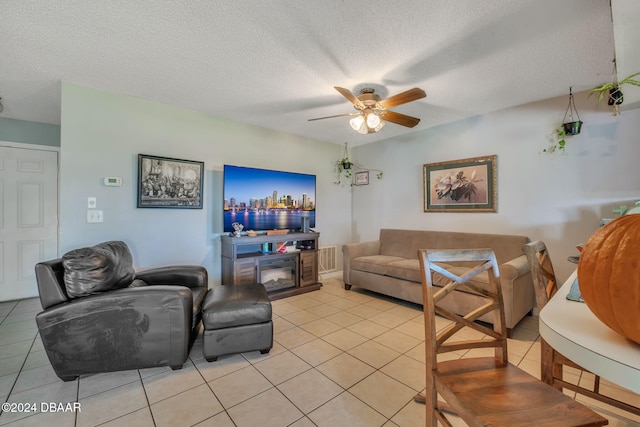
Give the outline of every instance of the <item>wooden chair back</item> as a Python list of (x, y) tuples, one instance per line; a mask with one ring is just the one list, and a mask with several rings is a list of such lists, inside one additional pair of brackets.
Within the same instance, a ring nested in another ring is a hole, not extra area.
[[(510, 363), (507, 354), (507, 334), (501, 285), (497, 261), (492, 249), (451, 249), (447, 250), (418, 250), (421, 268), (425, 325), (426, 375), (426, 392), (415, 397), (416, 401), (426, 403), (426, 426), (453, 426), (446, 413), (454, 413), (471, 426), (529, 426), (533, 425), (574, 426), (601, 426), (609, 423), (606, 419)], [(457, 297), (458, 291), (469, 292), (478, 296), (478, 302), (465, 313), (454, 313), (441, 306), (444, 299)], [(457, 274), (444, 268), (444, 264), (460, 263), (475, 265)], [(478, 319), (485, 314), (492, 314), (494, 320), (492, 328)], [(493, 355), (467, 353), (466, 350), (493, 349)], [(441, 317), (450, 321), (441, 329)], [(450, 355), (438, 361), (438, 356), (446, 353)], [(464, 357), (450, 353), (465, 353)]]
[(550, 299), (558, 291), (558, 286), (549, 252), (544, 242), (539, 240), (528, 243), (523, 246), (523, 252), (526, 254), (534, 285), (537, 306), (538, 312), (545, 306)]
[[(437, 355), (448, 352), (484, 348), (494, 348), (496, 358), (504, 363), (508, 363), (507, 346), (507, 335), (503, 302), (497, 263), (494, 252), (490, 249), (445, 249), (443, 250), (420, 250), (418, 253), (421, 264), (426, 332), (431, 334), (432, 345), (427, 355), (427, 371), (436, 369)], [(464, 315), (455, 314), (440, 305), (445, 298), (453, 298), (455, 290), (464, 290), (483, 297), (483, 303)], [(460, 261), (474, 262), (478, 263), (461, 277), (440, 266), (439, 263), (450, 263)], [(475, 321), (480, 317), (493, 311), (493, 328)], [(437, 331), (436, 314), (451, 321), (449, 325)], [(474, 278), (483, 273), (487, 273), (489, 280), (489, 287), (481, 286)], [(433, 287), (433, 278), (438, 275), (446, 278), (448, 283), (441, 287)], [(477, 332), (470, 334), (466, 331), (462, 334), (456, 334), (465, 327)], [(473, 336), (484, 337), (484, 339), (464, 338)]]

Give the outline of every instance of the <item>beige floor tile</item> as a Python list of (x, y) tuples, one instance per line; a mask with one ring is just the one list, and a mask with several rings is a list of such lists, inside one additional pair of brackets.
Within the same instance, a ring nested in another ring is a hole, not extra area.
[(338, 426), (361, 427), (382, 426), (387, 419), (379, 413), (348, 392), (344, 392), (319, 408), (307, 415), (318, 427), (334, 427)]
[(141, 409), (148, 407), (147, 398), (142, 384), (139, 380), (83, 399), (78, 399), (81, 405), (82, 411), (77, 414), (77, 427), (95, 426)]
[(418, 322), (412, 321), (408, 321), (394, 328), (395, 331), (402, 333), (416, 339), (420, 341), (425, 341), (425, 330), (423, 321)]
[(290, 351), (312, 366), (316, 366), (325, 362), (335, 357), (343, 352), (343, 351), (321, 339), (316, 339), (293, 349)]
[(363, 320), (361, 317), (350, 313), (346, 311), (342, 311), (325, 317), (325, 319), (344, 327), (347, 327)]
[(259, 351), (254, 351), (242, 353), (243, 357), (252, 364), (254, 364), (284, 352), (290, 351), (281, 345), (275, 340), (271, 349), (269, 353), (263, 354)]
[(181, 425), (186, 425), (190, 426), (203, 421), (225, 410), (206, 383), (202, 385), (178, 394), (150, 406), (155, 420), (158, 427), (171, 427)]
[(305, 310), (298, 311), (282, 315), (283, 319), (289, 322), (300, 326), (315, 320), (319, 319), (319, 316), (310, 312)]
[(329, 304), (342, 310), (349, 311), (349, 309), (359, 305), (361, 304), (359, 301), (346, 299), (347, 298), (343, 298), (341, 299), (337, 299), (329, 303)]
[(385, 299), (381, 298), (375, 298), (365, 304), (368, 306), (373, 307), (377, 309), (381, 312), (394, 308), (396, 305), (395, 303)]
[(304, 414), (297, 409), (283, 394), (274, 387), (240, 404), (229, 409), (228, 412), (234, 423), (239, 427), (253, 427), (257, 426), (266, 427), (280, 427), (289, 425), (304, 417)]
[(185, 391), (205, 383), (203, 378), (195, 367), (192, 362), (187, 361), (181, 370), (169, 370), (159, 374), (149, 377), (143, 378), (144, 388), (150, 404), (163, 400), (178, 393)]
[(375, 316), (370, 319), (372, 321), (388, 327), (393, 328), (397, 327), (406, 322), (407, 320), (387, 312), (382, 312)]
[(316, 338), (314, 335), (304, 330), (299, 327), (296, 327), (282, 332), (276, 332), (274, 335), (274, 340), (276, 341), (284, 347), (288, 349), (294, 348), (312, 340)]
[(388, 418), (390, 418), (414, 398), (416, 391), (383, 373), (377, 371), (352, 387), (348, 389), (349, 392)]
[(285, 352), (254, 364), (254, 367), (260, 371), (272, 384), (277, 385), (282, 383), (299, 374), (313, 368), (309, 364), (291, 352)]
[(274, 333), (286, 331), (285, 330), (291, 329), (296, 327), (296, 325), (295, 325), (281, 317), (276, 317), (275, 315), (272, 319), (272, 320), (274, 327)]
[(347, 351), (349, 354), (377, 369), (379, 369), (401, 355), (399, 352), (392, 350), (392, 349), (374, 341), (368, 341)]
[(373, 340), (385, 346), (395, 350), (398, 352), (403, 353), (413, 348), (417, 345), (423, 340), (418, 339), (397, 331), (398, 330), (394, 329), (374, 338)]
[(423, 314), (421, 305), (417, 305), (408, 306), (402, 305), (398, 305), (386, 311), (389, 313), (408, 320), (414, 319), (416, 316), (420, 316)]
[(289, 426), (291, 427), (316, 427), (316, 426), (308, 417), (303, 417)]
[(412, 400), (408, 403), (397, 413), (391, 418), (391, 422), (400, 427), (409, 427), (424, 426), (426, 418), (426, 408), (424, 404), (418, 404)]
[(2, 381), (1, 377), (12, 374), (16, 374), (19, 373), (23, 366), (28, 355), (18, 355), (14, 356), (0, 360), (0, 381)]
[(112, 420), (106, 423), (100, 425), (100, 427), (155, 427), (152, 415), (149, 406), (141, 409)]
[(388, 364), (381, 368), (380, 371), (417, 391), (421, 391), (425, 388), (426, 376), (426, 370), (425, 363), (416, 360), (405, 355), (402, 355)]
[(61, 381), (59, 377), (58, 377), (50, 364), (32, 369), (22, 370), (13, 389), (13, 393), (18, 393), (52, 383), (57, 383)]
[(1, 376), (0, 377), (0, 399), (3, 403), (11, 391), (14, 385), (19, 374), (19, 372)]
[(131, 370), (127, 371), (124, 371), (84, 375), (79, 378), (79, 398), (85, 398), (95, 394), (99, 393), (136, 381), (140, 381), (140, 376), (138, 370)]
[[(77, 381), (66, 382), (60, 381), (21, 392), (12, 392), (7, 401), (10, 403), (24, 403), (29, 402), (36, 403), (36, 411), (39, 412), (41, 403), (46, 402), (66, 403), (77, 402), (77, 389), (78, 385)], [(27, 412), (3, 412), (0, 416), (0, 425), (22, 419), (31, 414)]]
[(0, 341), (4, 344), (0, 345), (0, 360), (11, 357), (22, 355), (26, 356), (31, 348), (31, 346), (34, 340), (30, 338), (25, 340), (23, 336), (23, 339), (17, 342), (10, 342)]
[(368, 340), (361, 335), (346, 329), (342, 329), (322, 337), (324, 340), (338, 348), (346, 351), (359, 345)]
[(308, 296), (308, 294), (304, 294), (299, 296), (302, 298), (292, 298), (291, 304), (304, 310), (308, 310), (310, 308), (323, 304), (322, 302)]
[(360, 305), (356, 306), (349, 309), (350, 313), (358, 316), (364, 319), (368, 319), (381, 313), (378, 308), (365, 304)]
[(322, 303), (322, 304), (309, 308), (306, 310), (320, 317), (325, 317), (336, 313), (342, 310), (337, 307), (330, 305), (326, 303)]
[[(67, 427), (74, 427), (76, 424), (76, 414), (73, 412), (42, 412), (29, 416), (27, 416), (11, 423), (7, 424), (7, 427), (40, 427), (44, 426)], [(2, 416), (0, 416), (0, 425), (5, 425)]]
[(308, 413), (330, 400), (344, 391), (344, 389), (316, 370), (309, 370), (279, 385), (278, 388), (294, 405), (304, 413)]
[(229, 416), (226, 412), (222, 412), (201, 422), (195, 425), (194, 427), (235, 427), (235, 425)]
[(230, 408), (248, 399), (273, 387), (273, 386), (253, 365), (247, 367), (211, 381), (208, 383), (219, 400), (225, 408)]
[(331, 321), (322, 318), (300, 325), (301, 328), (314, 335), (317, 337), (321, 337), (328, 334), (336, 331), (343, 328), (339, 325)]
[(372, 339), (390, 330), (390, 328), (368, 320), (364, 320), (352, 325), (347, 328), (348, 329), (369, 339)]
[(272, 302), (272, 311), (274, 315), (281, 316), (295, 312), (301, 310), (301, 308), (296, 306), (289, 302), (285, 299), (280, 299), (282, 300), (277, 300)]
[(31, 369), (49, 365), (50, 362), (46, 353), (44, 350), (34, 350), (32, 349), (28, 355), (24, 365), (23, 369)]
[(208, 382), (231, 373), (250, 366), (250, 362), (240, 354), (234, 354), (232, 355), (227, 355), (219, 357), (217, 361), (213, 362), (207, 362), (204, 358), (193, 362), (205, 381)]
[(342, 387), (347, 389), (363, 379), (375, 371), (371, 366), (346, 353), (344, 353), (316, 367), (316, 369), (322, 373)]

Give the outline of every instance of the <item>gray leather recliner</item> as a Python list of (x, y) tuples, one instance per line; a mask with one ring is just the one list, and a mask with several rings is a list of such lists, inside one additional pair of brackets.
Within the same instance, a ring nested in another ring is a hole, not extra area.
[(49, 359), (57, 375), (64, 381), (74, 380), (80, 375), (85, 374), (164, 366), (179, 370), (185, 361), (200, 326), (201, 316), (200, 310), (208, 287), (207, 270), (200, 266), (170, 266), (135, 272), (131, 266), (131, 255), (124, 242), (106, 242), (92, 247), (69, 252), (59, 259), (38, 263), (35, 267), (40, 299), (43, 309), (36, 317), (39, 332)]

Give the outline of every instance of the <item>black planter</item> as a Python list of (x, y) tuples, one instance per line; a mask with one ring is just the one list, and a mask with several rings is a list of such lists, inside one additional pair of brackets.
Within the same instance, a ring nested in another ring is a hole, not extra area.
[(576, 135), (580, 133), (583, 122), (579, 120), (577, 121), (563, 123), (563, 128), (566, 134), (569, 135)]
[(623, 94), (619, 87), (614, 87), (609, 90), (608, 106), (609, 105), (619, 105), (623, 103)]
[(352, 163), (350, 162), (342, 162), (342, 167), (344, 170), (351, 169)]

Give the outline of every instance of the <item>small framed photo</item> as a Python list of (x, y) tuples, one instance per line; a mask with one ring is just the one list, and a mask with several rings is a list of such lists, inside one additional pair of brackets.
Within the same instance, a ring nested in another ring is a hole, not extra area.
[(361, 171), (355, 173), (354, 178), (355, 185), (368, 185), (369, 183), (369, 171)]
[(203, 209), (203, 184), (204, 162), (169, 158), (140, 154), (138, 154), (138, 187), (137, 208), (180, 208)]
[(424, 202), (424, 212), (497, 212), (497, 190), (496, 183), (497, 155), (471, 158), (427, 164), (423, 164)]

